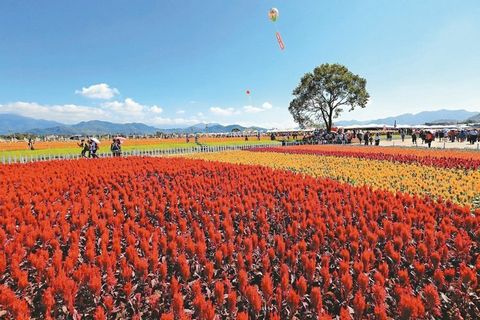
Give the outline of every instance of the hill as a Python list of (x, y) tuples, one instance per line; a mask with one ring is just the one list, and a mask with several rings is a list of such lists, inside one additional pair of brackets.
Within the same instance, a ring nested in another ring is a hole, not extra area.
[(158, 130), (157, 128), (140, 123), (132, 123), (120, 124), (103, 121), (94, 120), (92, 121), (86, 121), (73, 125), (62, 125), (49, 128), (30, 130), (29, 133), (41, 135), (71, 135), (76, 134), (89, 135), (112, 134), (122, 134), (126, 135), (131, 134), (155, 134)]
[(403, 114), (396, 116), (370, 120), (364, 121), (358, 121), (354, 120), (348, 121), (339, 121), (335, 122), (335, 125), (342, 126), (367, 124), (372, 123), (376, 123), (393, 125), (395, 121), (399, 124), (418, 125), (427, 123), (444, 122), (454, 122), (463, 121), (468, 118), (477, 115), (477, 112), (472, 112), (464, 110), (447, 110), (444, 109), (436, 111), (426, 111), (414, 114), (410, 113)]
[(158, 132), (169, 133), (229, 133), (235, 130), (243, 131), (246, 130), (265, 130), (267, 129), (256, 127), (246, 127), (239, 125), (223, 125), (216, 123), (199, 123), (186, 128), (162, 129), (140, 123), (129, 123), (121, 124), (104, 121), (93, 120), (91, 121), (84, 121), (77, 124), (71, 125), (62, 124), (58, 122), (32, 118), (11, 114), (0, 114), (0, 134), (25, 133), (29, 133), (39, 135), (73, 135), (77, 134), (86, 135), (119, 134), (127, 135), (136, 134), (140, 135), (145, 134), (154, 134)]
[(480, 123), (480, 113), (477, 114), (471, 117), (466, 120), (467, 123)]
[(265, 131), (265, 128), (257, 127), (246, 127), (239, 125), (235, 124), (231, 125), (223, 125), (216, 123), (210, 123), (206, 124), (205, 123), (201, 123), (185, 128), (163, 129), (158, 130), (165, 133), (223, 133), (230, 133), (235, 130), (243, 131), (246, 130), (250, 130)]
[(43, 129), (60, 125), (62, 125), (58, 122), (40, 119), (35, 119), (14, 114), (0, 114), (0, 134), (4, 135), (14, 133), (24, 133), (30, 130), (38, 128)]

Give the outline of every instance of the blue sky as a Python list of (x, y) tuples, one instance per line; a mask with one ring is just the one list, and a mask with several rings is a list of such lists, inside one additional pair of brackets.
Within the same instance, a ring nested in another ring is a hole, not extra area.
[[(0, 5), (0, 112), (12, 112), (69, 123), (92, 119), (99, 119), (120, 122), (140, 121), (162, 127), (182, 126), (202, 121), (278, 127), (295, 126), (287, 110), (293, 90), (304, 73), (325, 62), (344, 64), (353, 72), (365, 77), (372, 100), (366, 109), (343, 114), (342, 119), (370, 119), (403, 113), (446, 108), (480, 111), (480, 3), (476, 0), (413, 0), (391, 1), (380, 0), (332, 1), (308, 0), (214, 0), (208, 1), (188, 0), (140, 1), (123, 0), (81, 1), (49, 1), (1, 0)], [(280, 10), (280, 18), (275, 25), (268, 21), (267, 12), (272, 6)], [(281, 33), (287, 49), (280, 51), (275, 38), (276, 30)], [(252, 90), (251, 98), (247, 97), (245, 90)]]

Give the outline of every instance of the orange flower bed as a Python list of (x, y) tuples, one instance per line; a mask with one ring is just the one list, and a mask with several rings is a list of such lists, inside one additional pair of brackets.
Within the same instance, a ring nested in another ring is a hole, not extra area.
[(121, 158), (40, 163), (0, 166), (0, 310), (4, 310), (6, 318), (23, 319), (36, 318), (141, 319), (330, 319), (334, 317), (362, 319), (369, 316), (384, 319), (476, 318), (480, 312), (478, 302), (480, 211), (453, 204), (340, 183), (258, 166), (244, 166), (175, 158)]
[[(186, 138), (175, 138), (169, 139), (150, 138), (146, 139), (126, 139), (123, 146), (159, 146), (163, 145), (186, 144)], [(61, 149), (77, 147), (78, 141), (70, 140), (68, 141), (44, 141), (34, 142), (34, 146), (36, 150), (42, 150)], [(203, 144), (209, 144), (211, 143), (216, 144), (241, 143), (245, 141), (245, 139), (241, 137), (200, 137), (199, 142)], [(26, 150), (28, 147), (27, 142), (23, 141), (17, 142), (0, 142), (0, 152), (5, 151), (9, 151)], [(111, 141), (109, 140), (103, 140), (101, 144), (103, 146), (109, 146)], [(261, 137), (261, 141), (265, 142), (270, 141), (270, 137)], [(248, 141), (257, 141), (257, 137), (250, 137)], [(194, 144), (194, 137), (193, 134), (190, 138), (190, 143)]]

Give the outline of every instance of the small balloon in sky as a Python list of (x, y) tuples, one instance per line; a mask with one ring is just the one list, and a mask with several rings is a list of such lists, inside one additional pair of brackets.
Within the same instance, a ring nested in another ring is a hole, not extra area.
[(276, 22), (279, 16), (279, 12), (277, 8), (271, 8), (268, 15), (269, 15), (269, 19), (273, 22)]
[(249, 95), (250, 95), (251, 91), (250, 93), (250, 90), (246, 90), (246, 94)]

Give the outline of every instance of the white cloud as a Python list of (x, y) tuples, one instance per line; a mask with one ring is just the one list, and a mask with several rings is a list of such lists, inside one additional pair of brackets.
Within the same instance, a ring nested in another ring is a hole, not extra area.
[(102, 83), (98, 84), (92, 85), (88, 87), (84, 87), (80, 90), (76, 90), (75, 93), (91, 99), (102, 99), (107, 100), (113, 98), (114, 96), (119, 94), (119, 91), (115, 88), (111, 88), (108, 84), (104, 83)]
[(175, 112), (178, 114), (185, 114), (185, 110), (179, 110)]
[(273, 107), (271, 103), (267, 102), (265, 102), (262, 106), (263, 109), (268, 110), (273, 108), (271, 107)]
[(160, 107), (155, 105), (151, 107), (150, 106), (150, 111), (154, 113), (159, 114), (163, 112), (163, 109)]
[(102, 106), (103, 107), (117, 113), (121, 113), (132, 116), (138, 115), (143, 113), (148, 107), (144, 106), (130, 98), (126, 98), (123, 102), (119, 101), (115, 101), (107, 102), (103, 103)]
[(33, 102), (22, 102), (21, 101), (0, 105), (0, 112), (5, 113), (14, 113), (29, 117), (40, 119), (46, 119), (66, 123), (73, 123), (83, 121), (98, 119), (108, 119), (108, 112), (100, 108), (70, 104), (58, 105), (43, 105)]
[(159, 117), (154, 117), (151, 121), (150, 123), (154, 125), (160, 126), (161, 125), (178, 125), (176, 126), (191, 125), (196, 124), (201, 121), (197, 119), (191, 118), (193, 119), (177, 118), (171, 118), (165, 117), (167, 118)]
[(197, 115), (199, 117), (204, 117), (204, 114), (202, 112), (198, 112)]
[(268, 102), (266, 102), (260, 107), (255, 107), (250, 105), (248, 106), (244, 106), (243, 109), (246, 113), (257, 113), (264, 112), (264, 111), (272, 109), (272, 104)]
[(263, 108), (256, 107), (252, 106), (248, 105), (250, 106), (244, 106), (243, 109), (246, 113), (257, 113), (265, 111)]
[(121, 123), (132, 122), (137, 122), (152, 123), (153, 119), (163, 112), (162, 108), (156, 105), (150, 106), (141, 104), (128, 97), (123, 101), (113, 101), (105, 102), (97, 106), (86, 106), (70, 104), (56, 105), (44, 105), (33, 102), (17, 102), (0, 105), (0, 113), (13, 113), (34, 118), (52, 120), (68, 124), (91, 120), (102, 120)]
[(233, 108), (230, 108), (212, 107), (208, 110), (210, 110), (210, 112), (216, 115), (223, 116), (230, 116), (235, 114), (239, 114), (240, 113)]

